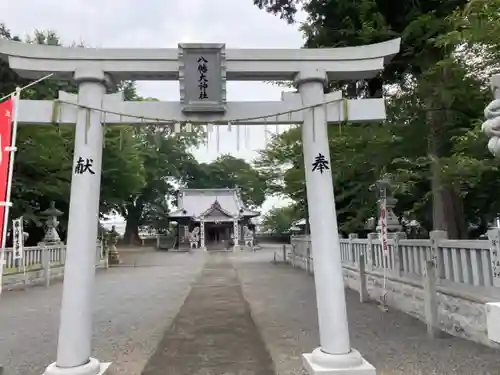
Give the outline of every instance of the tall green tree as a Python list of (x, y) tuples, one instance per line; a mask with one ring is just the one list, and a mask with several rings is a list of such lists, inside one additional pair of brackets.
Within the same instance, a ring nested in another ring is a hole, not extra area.
[(290, 206), (278, 207), (274, 207), (265, 214), (262, 219), (262, 225), (265, 231), (269, 231), (273, 233), (280, 234), (284, 234), (289, 233), (289, 229), (292, 227), (293, 223), (301, 218), (300, 212), (295, 205), (288, 205)]
[(138, 149), (144, 171), (144, 184), (137, 192), (128, 196), (119, 207), (118, 211), (126, 220), (126, 227), (124, 237), (125, 243), (133, 244), (139, 242), (139, 227), (144, 226), (159, 228), (165, 227), (168, 218), (169, 204), (175, 195), (177, 185), (183, 181), (192, 179), (190, 166), (195, 164), (195, 160), (189, 149), (194, 146), (198, 145), (201, 140), (202, 131), (197, 128), (193, 133), (173, 133), (173, 129), (169, 127), (161, 127), (153, 125), (137, 128), (134, 137), (139, 144)]
[[(60, 126), (56, 124), (45, 126), (21, 125), (18, 130), (17, 145), (18, 151), (15, 157), (12, 191), (13, 207), (11, 211), (11, 218), (23, 215), (27, 222), (26, 229), (30, 234), (30, 242), (39, 242), (44, 231), (39, 213), (50, 205), (50, 201), (55, 201), (58, 208), (65, 213), (61, 221), (62, 234), (64, 237), (69, 207), (69, 201), (74, 141), (74, 126)], [(118, 202), (136, 191), (143, 185), (143, 171), (142, 160), (138, 158), (138, 143), (133, 133), (126, 129), (111, 128), (106, 130), (105, 139), (105, 148), (103, 152), (103, 169), (101, 189), (101, 213), (105, 213), (116, 206)], [(76, 93), (76, 86), (74, 82), (48, 79), (22, 91), (22, 99), (43, 100), (56, 99), (59, 90)], [(8, 95), (18, 86), (24, 86), (31, 81), (20, 78), (5, 62), (0, 60), (0, 96)], [(52, 45), (59, 45), (59, 38), (54, 31), (35, 31), (32, 37), (25, 42)], [(20, 39), (12, 35), (5, 25), (0, 25), (0, 37), (21, 42)], [(133, 84), (128, 84), (129, 91), (134, 89)]]
[(189, 179), (185, 180), (188, 188), (232, 188), (239, 187), (243, 201), (248, 207), (253, 208), (261, 206), (265, 199), (266, 195), (266, 183), (265, 179), (254, 166), (242, 159), (227, 154), (220, 156), (211, 163), (199, 163), (195, 162), (190, 166), (191, 172)]
[[(354, 232), (364, 229), (365, 220), (376, 213), (376, 196), (369, 188), (383, 171), (385, 166), (390, 160), (390, 151), (395, 139), (385, 128), (378, 124), (373, 124), (364, 126), (329, 126), (329, 140), (332, 171), (336, 201), (337, 214), (341, 231)], [(300, 128), (293, 128), (274, 137), (265, 149), (261, 151), (256, 164), (267, 182), (267, 193), (287, 196), (296, 202), (295, 208), (303, 218), (307, 217), (307, 205), (304, 166), (302, 150), (301, 133)]]
[[(415, 165), (402, 174), (420, 170), (427, 173), (413, 174), (415, 185), (421, 188), (427, 186), (432, 193), (431, 218), (432, 229), (446, 229), (452, 238), (467, 237), (467, 225), (463, 193), (460, 189), (461, 184), (448, 178), (445, 172), (450, 165), (446, 163), (455, 154), (452, 140), (465, 134), (471, 129), (474, 119), (478, 118), (477, 101), (469, 103), (471, 80), (463, 60), (459, 58), (460, 49), (466, 42), (457, 40), (444, 43), (439, 39), (467, 28), (474, 36), (473, 24), (479, 30), (481, 21), (493, 25), (484, 28), (490, 31), (494, 30), (494, 18), (496, 2), (453, 0), (443, 2), (431, 0), (418, 1), (404, 0), (396, 2), (388, 0), (361, 0), (357, 1), (341, 0), (292, 0), (288, 1), (266, 0), (254, 0), (255, 4), (293, 23), (297, 8), (303, 7), (309, 18), (300, 26), (306, 38), (305, 47), (329, 47), (352, 46), (380, 42), (397, 37), (403, 38), (401, 51), (378, 77), (355, 83), (358, 90), (357, 96), (379, 96), (383, 91), (383, 84), (393, 84), (390, 94), (400, 98), (402, 94), (413, 104), (409, 110), (412, 120), (403, 119), (400, 126), (410, 122), (417, 127), (423, 147), (413, 155), (402, 153), (399, 157), (411, 160)], [(476, 80), (473, 85), (479, 98), (483, 99), (480, 82)], [(337, 82), (333, 86), (339, 88), (353, 87), (351, 82)], [(401, 164), (396, 164), (397, 172), (405, 171)], [(477, 48), (478, 44), (469, 34), (469, 39)], [(428, 201), (429, 195), (425, 193), (424, 201)], [(471, 9), (476, 9), (475, 13), (471, 13)], [(422, 206), (422, 202), (413, 202)]]

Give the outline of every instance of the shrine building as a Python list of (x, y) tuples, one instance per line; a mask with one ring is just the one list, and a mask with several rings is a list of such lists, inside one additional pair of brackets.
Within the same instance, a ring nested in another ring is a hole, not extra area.
[[(196, 247), (205, 250), (218, 250), (229, 249), (231, 244), (233, 248), (238, 248), (244, 241), (245, 234), (252, 235), (255, 226), (251, 219), (260, 215), (260, 213), (249, 209), (245, 206), (241, 197), (239, 188), (221, 188), (217, 189), (179, 189), (177, 204), (177, 209), (169, 214), (170, 220), (177, 223), (177, 239), (176, 248), (190, 248), (190, 238), (196, 242)], [(194, 237), (189, 234), (195, 233)]]

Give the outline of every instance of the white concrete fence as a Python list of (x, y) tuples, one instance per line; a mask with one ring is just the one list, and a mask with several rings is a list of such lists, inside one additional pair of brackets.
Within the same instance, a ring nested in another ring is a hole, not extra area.
[[(27, 284), (39, 284), (50, 285), (50, 281), (63, 276), (66, 253), (66, 245), (62, 243), (60, 244), (48, 244), (40, 243), (38, 246), (24, 247), (24, 260), (14, 260), (14, 253), (12, 248), (6, 248), (5, 253), (4, 275), (3, 280), (5, 290), (12, 289)], [(96, 267), (107, 267), (107, 260), (105, 256), (103, 244), (99, 241), (96, 242)]]
[[(361, 302), (370, 299), (378, 300), (418, 318), (426, 323), (430, 336), (442, 331), (494, 347), (500, 347), (488, 338), (485, 302), (500, 302), (500, 229), (493, 229), (488, 232), (488, 240), (449, 240), (443, 231), (433, 231), (429, 239), (402, 239), (397, 236), (389, 241), (389, 251), (387, 256), (383, 256), (382, 246), (377, 234), (370, 234), (367, 239), (359, 239), (355, 234), (340, 240), (340, 249), (346, 286), (359, 291)], [(288, 255), (290, 264), (313, 273), (313, 259), (310, 238), (306, 236), (291, 236), (292, 251)], [(433, 272), (425, 272), (432, 267)]]

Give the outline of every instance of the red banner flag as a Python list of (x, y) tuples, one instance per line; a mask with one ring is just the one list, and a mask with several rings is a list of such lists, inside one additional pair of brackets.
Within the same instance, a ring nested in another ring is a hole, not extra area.
[[(9, 167), (11, 154), (10, 150), (6, 150), (6, 148), (11, 147), (12, 135), (13, 102), (12, 98), (0, 103), (0, 202), (6, 202), (8, 198), (7, 196), (9, 173)], [(6, 203), (0, 204), (0, 239), (4, 239), (4, 227), (5, 219)]]

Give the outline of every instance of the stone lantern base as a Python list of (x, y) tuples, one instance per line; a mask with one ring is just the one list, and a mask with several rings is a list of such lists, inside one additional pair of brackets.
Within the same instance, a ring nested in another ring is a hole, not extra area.
[(108, 264), (111, 265), (117, 265), (121, 263), (121, 261), (119, 257), (119, 253), (118, 252), (115, 244), (111, 244), (109, 247), (108, 252)]

